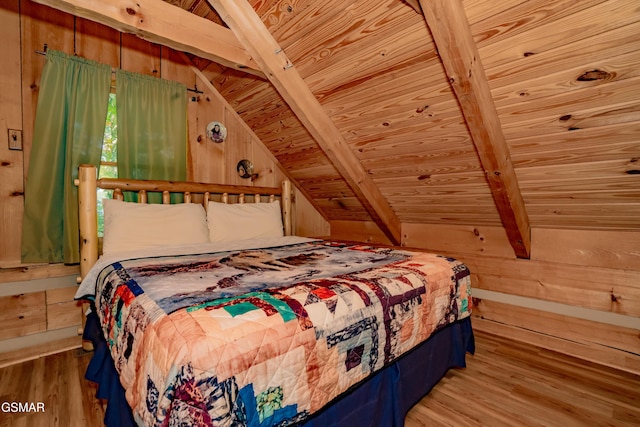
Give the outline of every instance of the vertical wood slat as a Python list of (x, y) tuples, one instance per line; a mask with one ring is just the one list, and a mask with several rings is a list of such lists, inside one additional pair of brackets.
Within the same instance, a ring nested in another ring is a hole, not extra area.
[[(92, 165), (80, 165), (78, 173), (79, 232), (80, 234), (80, 273), (81, 277), (85, 277), (98, 258), (98, 231), (96, 210), (97, 208), (97, 194), (96, 190), (97, 174), (97, 169)], [(82, 330), (86, 324), (86, 318), (84, 314), (89, 307), (89, 302), (82, 302), (81, 314)], [(83, 340), (82, 346), (84, 350), (89, 351), (93, 350), (92, 342)], [(114, 190), (114, 197), (121, 196), (117, 199), (122, 201), (122, 192), (118, 190)]]
[(275, 195), (270, 195), (269, 198), (269, 202), (273, 202), (277, 199), (275, 199)]
[(287, 180), (282, 182), (282, 215), (283, 219), (284, 235), (288, 236), (292, 235), (292, 222), (291, 218), (292, 212), (292, 191), (291, 182)]
[(259, 194), (255, 194), (254, 197), (254, 203), (260, 203), (261, 201), (261, 195)]
[(121, 189), (120, 188), (116, 188), (113, 193), (113, 199), (120, 200), (118, 201), (123, 201), (124, 199), (123, 193)]
[(243, 193), (239, 194), (238, 199), (238, 203), (243, 204), (245, 203), (245, 195), (246, 194)]
[(223, 203), (227, 204), (229, 200), (228, 195), (228, 193), (223, 193), (221, 199), (222, 203)]
[[(0, 246), (0, 265), (6, 267), (21, 265), (21, 244), (24, 197), (24, 176), (25, 152), (20, 150), (11, 150), (7, 142), (8, 129), (24, 129), (29, 126), (28, 120), (22, 120), (30, 115), (26, 110), (29, 105), (23, 104), (21, 88), (22, 66), (27, 65), (21, 59), (21, 47), (25, 53), (29, 47), (20, 44), (28, 44), (29, 36), (26, 40), (21, 38), (21, 26), (30, 20), (21, 17), (20, 9), (25, 7), (19, 0), (2, 1), (0, 9), (0, 36), (4, 41), (0, 49), (0, 55), (3, 59), (0, 83), (0, 91), (2, 95), (0, 105), (0, 156), (2, 163), (0, 170), (0, 180), (2, 187), (0, 194), (0, 235), (2, 239)], [(29, 141), (28, 132), (23, 132), (23, 140), (25, 147)], [(22, 31), (31, 32), (32, 28), (28, 27)], [(29, 80), (30, 83), (36, 80)]]
[(144, 190), (140, 190), (138, 193), (138, 203), (145, 204), (146, 204), (148, 199), (147, 196), (147, 192)]
[(192, 197), (190, 192), (185, 192), (184, 195), (184, 203), (191, 203), (192, 201)]
[(203, 203), (202, 201), (206, 214), (208, 211), (208, 205), (210, 198), (210, 192), (205, 192), (203, 198)]
[(162, 203), (165, 204), (170, 204), (170, 192), (168, 191), (163, 191), (162, 196)]

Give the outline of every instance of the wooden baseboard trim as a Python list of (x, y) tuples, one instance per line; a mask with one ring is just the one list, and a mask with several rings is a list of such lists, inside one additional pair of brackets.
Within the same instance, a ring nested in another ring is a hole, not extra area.
[(526, 343), (588, 361), (630, 373), (636, 375), (640, 375), (640, 355), (592, 343), (588, 344), (572, 341), (519, 327), (477, 317), (472, 320), (474, 330), (480, 331)]
[(80, 336), (74, 336), (37, 345), (3, 353), (0, 353), (0, 368), (45, 356), (81, 347), (82, 342)]

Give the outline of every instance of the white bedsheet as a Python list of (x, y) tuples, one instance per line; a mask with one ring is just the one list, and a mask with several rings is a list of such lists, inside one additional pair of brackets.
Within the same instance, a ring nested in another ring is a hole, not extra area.
[(129, 259), (140, 258), (144, 258), (152, 256), (162, 256), (220, 252), (247, 249), (254, 249), (293, 244), (317, 240), (309, 238), (297, 236), (286, 236), (280, 237), (208, 243), (187, 245), (158, 247), (154, 249), (149, 249), (119, 253), (107, 256), (101, 256), (82, 281), (75, 295), (75, 299), (93, 299), (95, 295), (95, 285), (98, 274), (105, 267), (114, 262)]

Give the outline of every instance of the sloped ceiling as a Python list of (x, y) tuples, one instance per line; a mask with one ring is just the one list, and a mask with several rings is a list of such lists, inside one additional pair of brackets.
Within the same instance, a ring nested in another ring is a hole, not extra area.
[[(520, 195), (522, 203), (510, 199), (506, 211), (523, 208), (527, 227), (636, 230), (640, 228), (640, 3), (636, 0), (501, 0), (467, 0), (462, 3), (470, 32), (499, 130), (515, 174), (502, 178), (517, 187), (507, 190), (507, 197)], [(469, 131), (479, 127), (465, 111), (465, 99), (456, 88), (446, 56), (434, 25), (452, 25), (419, 12), (421, 5), (447, 5), (444, 1), (356, 0), (248, 0), (256, 13), (340, 134), (342, 140), (401, 223), (505, 226), (505, 206), (496, 203), (496, 188), (487, 177), (486, 150), (500, 145), (493, 136), (480, 146)], [(350, 183), (271, 82), (249, 63), (238, 67), (193, 50), (190, 59), (229, 102), (330, 220), (377, 220)], [(207, 0), (173, 0), (166, 2), (222, 26), (224, 22)], [(450, 32), (448, 42), (465, 44), (464, 39)], [(492, 114), (483, 107), (477, 114)], [(517, 239), (511, 239), (517, 254)]]

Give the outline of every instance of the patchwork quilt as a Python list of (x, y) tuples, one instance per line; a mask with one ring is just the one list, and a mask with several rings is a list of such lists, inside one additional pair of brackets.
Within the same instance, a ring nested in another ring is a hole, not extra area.
[(136, 423), (143, 425), (287, 426), (302, 422), (342, 393), (428, 338), (435, 330), (470, 315), (470, 276), (465, 265), (453, 259), (427, 253), (323, 241), (304, 241), (299, 243), (218, 252), (129, 258), (101, 265), (94, 282), (96, 309)]

